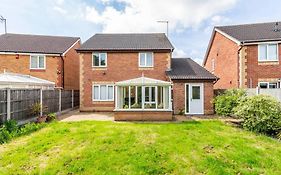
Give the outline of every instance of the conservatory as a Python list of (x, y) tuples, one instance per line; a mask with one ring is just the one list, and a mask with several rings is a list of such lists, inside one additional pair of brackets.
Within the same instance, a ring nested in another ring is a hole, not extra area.
[(166, 111), (172, 111), (171, 94), (171, 82), (163, 81), (145, 77), (141, 77), (139, 78), (123, 81), (115, 83), (115, 93), (116, 91), (115, 98), (115, 111), (153, 111), (157, 112)]

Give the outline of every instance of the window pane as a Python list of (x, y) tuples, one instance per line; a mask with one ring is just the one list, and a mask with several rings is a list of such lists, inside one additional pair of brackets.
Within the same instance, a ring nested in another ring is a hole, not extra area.
[(106, 66), (106, 53), (100, 53), (100, 59), (101, 61), (100, 66)]
[(145, 102), (149, 102), (149, 87), (145, 87)]
[(145, 66), (145, 53), (140, 53), (140, 66)]
[(146, 66), (152, 66), (153, 64), (153, 62), (152, 53), (146, 53), (146, 57), (147, 55), (146, 59), (147, 63), (146, 61)]
[(200, 99), (200, 86), (192, 86), (192, 99)]
[(44, 56), (39, 56), (39, 68), (44, 68), (45, 66), (44, 67), (45, 61), (44, 60)]
[(93, 96), (94, 100), (99, 100), (99, 87), (98, 86), (94, 86), (93, 94), (95, 94)]
[(271, 60), (277, 60), (277, 45), (275, 44), (270, 44), (272, 45), (268, 45), (268, 59)]
[(155, 101), (155, 96), (156, 90), (155, 92), (155, 87), (151, 87), (151, 102), (155, 102), (156, 100)]
[(262, 88), (268, 88), (268, 83), (259, 83), (259, 87)]
[(267, 58), (267, 45), (259, 45), (259, 52), (258, 59), (261, 60), (266, 60)]
[(163, 109), (164, 105), (163, 100), (163, 87), (158, 86), (158, 92), (157, 96), (158, 100), (158, 109)]
[(31, 68), (37, 68), (37, 56), (31, 56)]
[(111, 100), (113, 99), (113, 86), (108, 86), (108, 99)]
[(100, 88), (100, 100), (107, 100), (106, 87), (106, 85), (101, 85)]
[(93, 53), (93, 66), (99, 66), (99, 56), (96, 52), (94, 55)]
[(128, 109), (129, 107), (129, 88), (127, 85), (126, 87), (122, 87), (123, 92), (122, 90), (123, 96), (123, 109)]
[(269, 88), (277, 88), (277, 83), (269, 83)]

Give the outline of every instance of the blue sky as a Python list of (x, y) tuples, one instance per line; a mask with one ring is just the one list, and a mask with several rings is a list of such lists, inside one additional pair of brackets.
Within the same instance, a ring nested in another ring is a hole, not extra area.
[[(169, 37), (171, 41), (176, 48), (174, 52), (174, 57), (191, 57), (201, 64), (214, 25), (223, 25), (275, 21), (280, 21), (281, 17), (280, 9), (281, 5), (281, 1), (275, 0), (182, 0), (84, 0), (26, 0), (22, 1), (10, 0), (0, 0), (0, 14), (7, 18), (7, 27), (9, 33), (20, 33), (71, 36), (80, 36), (83, 42), (95, 33), (110, 33), (165, 32), (167, 27), (163, 24), (157, 23), (158, 20), (169, 20)], [(0, 33), (4, 33), (4, 25), (0, 22)]]

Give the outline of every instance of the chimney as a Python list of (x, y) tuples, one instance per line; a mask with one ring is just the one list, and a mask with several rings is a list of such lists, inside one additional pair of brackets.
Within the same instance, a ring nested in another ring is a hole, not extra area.
[(274, 32), (280, 32), (280, 30), (278, 26), (279, 24), (280, 23), (276, 22), (274, 28)]

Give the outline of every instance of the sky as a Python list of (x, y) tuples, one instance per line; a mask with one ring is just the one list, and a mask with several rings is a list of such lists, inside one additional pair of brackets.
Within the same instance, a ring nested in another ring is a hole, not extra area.
[[(169, 31), (168, 36), (174, 47), (173, 57), (189, 57), (201, 64), (205, 54), (211, 35), (214, 26), (264, 22), (281, 21), (281, 15), (280, 10), (281, 4), (281, 0), (39, 0), (0, 0), (0, 15), (7, 19), (7, 27), (8, 33), (40, 34), (45, 35), (76, 36), (81, 37), (82, 43), (96, 33), (138, 33), (142, 32), (149, 33), (166, 33), (166, 24), (156, 22), (162, 20), (169, 20)], [(0, 33), (4, 33), (4, 25), (0, 22)]]

